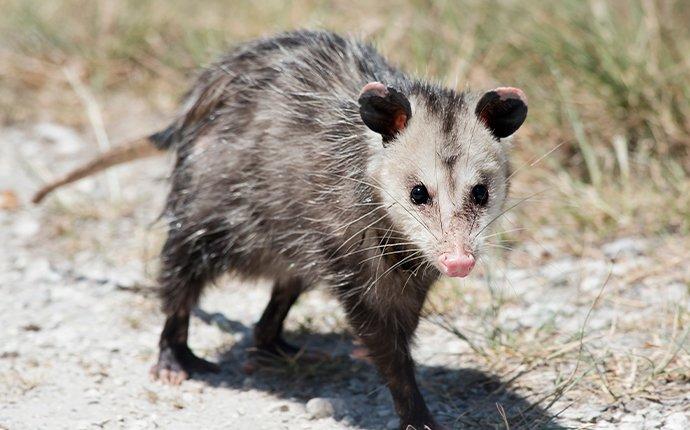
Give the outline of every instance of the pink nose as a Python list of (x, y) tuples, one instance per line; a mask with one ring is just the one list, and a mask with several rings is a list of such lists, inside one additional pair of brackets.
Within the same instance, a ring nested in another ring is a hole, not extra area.
[(439, 258), (439, 264), (442, 271), (446, 276), (453, 277), (466, 277), (471, 271), (475, 264), (475, 259), (473, 255), (469, 253), (459, 252), (455, 252), (451, 253), (444, 253)]

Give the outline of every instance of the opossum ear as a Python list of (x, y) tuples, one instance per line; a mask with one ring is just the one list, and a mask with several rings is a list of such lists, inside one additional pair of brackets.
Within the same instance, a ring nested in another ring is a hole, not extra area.
[(509, 87), (501, 87), (486, 92), (481, 98), (477, 104), (475, 113), (478, 117), (491, 131), (496, 138), (503, 138), (512, 135), (523, 123), (526, 118), (528, 109), (527, 104), (527, 98), (523, 91), (517, 88)]
[(363, 87), (358, 100), (360, 106), (359, 110), (362, 120), (371, 130), (382, 135), (384, 143), (390, 141), (402, 130), (406, 127), (408, 121), (411, 117), (411, 109), (409, 101), (402, 93), (395, 89), (378, 82), (370, 82)]

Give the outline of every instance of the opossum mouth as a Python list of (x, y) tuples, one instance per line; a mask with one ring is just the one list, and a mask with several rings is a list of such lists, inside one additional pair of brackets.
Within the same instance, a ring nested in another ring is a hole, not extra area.
[(470, 270), (466, 270), (448, 271), (441, 269), (441, 272), (446, 276), (451, 277), (462, 278), (467, 277), (471, 272), (471, 268)]

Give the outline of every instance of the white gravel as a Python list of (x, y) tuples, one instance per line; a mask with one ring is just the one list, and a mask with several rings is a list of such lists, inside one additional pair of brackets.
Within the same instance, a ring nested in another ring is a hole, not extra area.
[[(330, 352), (334, 362), (313, 366), (262, 369), (251, 375), (242, 372), (250, 330), (268, 298), (268, 284), (248, 285), (228, 280), (207, 293), (191, 326), (191, 346), (198, 354), (222, 363), (222, 374), (187, 381), (177, 388), (150, 381), (146, 375), (156, 356), (156, 345), (162, 319), (154, 293), (155, 253), (163, 235), (161, 226), (153, 223), (162, 204), (167, 166), (163, 159), (136, 163), (117, 170), (123, 199), (112, 199), (102, 179), (90, 180), (57, 196), (39, 209), (25, 204), (38, 185), (37, 176), (65, 170), (86, 156), (85, 140), (72, 130), (53, 124), (42, 124), (34, 129), (0, 128), (0, 191), (12, 190), (23, 205), (0, 214), (0, 428), (15, 429), (221, 429), (395, 429), (398, 423), (387, 391), (369, 364), (349, 359), (352, 344), (337, 303), (322, 291), (311, 292), (299, 301), (289, 318), (287, 332), (298, 342)], [(678, 335), (685, 327), (689, 301), (686, 271), (675, 277), (662, 273), (649, 282), (630, 275), (651, 263), (657, 249), (649, 240), (631, 237), (605, 244), (600, 254), (579, 258), (564, 255), (530, 267), (506, 265), (501, 277), (490, 282), (491, 291), (481, 279), (461, 284), (456, 302), (443, 300), (449, 320), (487, 348), (494, 324), (504, 333), (538, 333), (550, 324), (558, 328), (553, 345), (541, 344), (536, 347), (557, 349), (569, 345), (586, 322), (592, 357), (605, 349), (611, 357), (643, 356), (651, 348), (671, 351), (675, 341), (683, 340), (672, 361), (687, 360), (688, 343)], [(561, 399), (548, 412), (531, 403), (569, 372), (568, 363), (547, 362), (500, 390), (500, 383), (513, 375), (501, 366), (516, 354), (484, 358), (471, 350), (468, 344), (429, 321), (422, 322), (415, 354), (419, 365), (420, 383), (432, 410), (441, 420), (460, 428), (478, 427), (487, 416), (500, 422), (497, 405), (508, 411), (530, 410), (529, 420), (512, 426), (520, 429), (548, 419), (551, 427), (689, 429), (690, 390), (676, 390), (666, 397), (660, 392), (612, 400), (600, 383), (595, 395)], [(681, 315), (673, 338), (668, 325), (656, 317)], [(596, 308), (591, 304), (612, 272), (614, 277)], [(500, 312), (492, 314), (491, 300), (505, 299)], [(626, 373), (632, 385), (643, 377)], [(518, 360), (512, 370), (528, 366)], [(527, 256), (535, 244), (524, 244)], [(443, 284), (435, 294), (443, 296)], [(645, 328), (646, 321), (659, 322)]]

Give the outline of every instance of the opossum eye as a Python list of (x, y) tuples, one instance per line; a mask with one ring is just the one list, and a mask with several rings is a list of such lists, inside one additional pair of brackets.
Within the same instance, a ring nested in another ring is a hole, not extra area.
[(489, 196), (489, 192), (486, 186), (482, 184), (478, 184), (472, 188), (471, 193), (474, 203), (480, 206), (484, 206), (488, 202)]
[(410, 197), (413, 203), (417, 205), (420, 205), (429, 203), (431, 199), (426, 188), (422, 183), (413, 187), (410, 194)]

